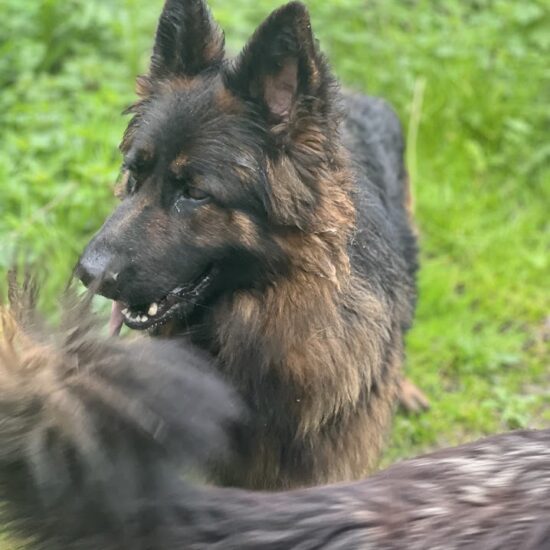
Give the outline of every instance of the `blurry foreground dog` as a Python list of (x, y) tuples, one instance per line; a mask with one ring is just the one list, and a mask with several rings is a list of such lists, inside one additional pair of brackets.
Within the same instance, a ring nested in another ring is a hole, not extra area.
[(123, 139), (122, 202), (85, 249), (76, 271), (82, 280), (113, 301), (113, 324), (173, 337), (183, 334), (215, 357), (216, 365), (251, 409), (251, 423), (238, 439), (241, 451), (231, 467), (212, 476), (217, 483), (254, 488), (285, 488), (361, 478), (376, 464), (387, 434), (402, 385), (403, 338), (412, 321), (415, 302), (416, 243), (407, 208), (408, 194), (402, 131), (394, 112), (381, 100), (358, 95), (342, 97), (325, 59), (315, 43), (306, 7), (294, 2), (269, 15), (234, 61), (225, 58), (224, 37), (202, 0), (168, 0), (160, 18), (148, 75), (138, 79), (139, 100), (129, 111), (134, 114)]
[(174, 340), (144, 339), (126, 343), (118, 339), (100, 337), (86, 301), (69, 303), (60, 330), (41, 327), (28, 292), (19, 292), (12, 286), (13, 309), (2, 310), (0, 348), (0, 492), (2, 523), (25, 540), (24, 548), (42, 550), (244, 550), (248, 549), (417, 550), (446, 549), (542, 550), (550, 548), (550, 430), (509, 433), (406, 461), (361, 482), (274, 493), (197, 486), (179, 476), (187, 468), (195, 468), (227, 446), (227, 430), (238, 421), (241, 408), (234, 392), (209, 372), (209, 359), (189, 347), (180, 350)]

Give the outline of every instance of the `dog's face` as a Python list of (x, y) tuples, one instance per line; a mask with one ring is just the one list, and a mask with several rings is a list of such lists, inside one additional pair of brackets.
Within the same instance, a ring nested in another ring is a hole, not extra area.
[[(144, 329), (159, 325), (176, 316), (189, 318), (224, 293), (265, 284), (274, 280), (289, 267), (282, 235), (307, 227), (318, 196), (313, 182), (306, 183), (312, 167), (301, 161), (305, 174), (298, 174), (291, 156), (299, 157), (319, 148), (324, 120), (330, 118), (328, 97), (332, 82), (323, 60), (315, 48), (306, 11), (302, 4), (292, 3), (273, 13), (256, 32), (236, 61), (225, 61), (223, 36), (202, 0), (167, 0), (159, 22), (149, 74), (138, 79), (139, 102), (129, 110), (134, 114), (121, 145), (124, 157), (121, 181), (121, 204), (87, 246), (75, 271), (84, 282), (121, 305), (125, 323), (131, 328)], [(309, 161), (316, 163), (325, 151), (319, 151)]]

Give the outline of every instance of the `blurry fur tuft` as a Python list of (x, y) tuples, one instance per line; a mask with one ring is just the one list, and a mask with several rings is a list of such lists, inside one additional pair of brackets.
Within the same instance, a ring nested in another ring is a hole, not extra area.
[(28, 276), (20, 287), (12, 274), (9, 284), (10, 305), (0, 309), (0, 500), (8, 500), (9, 506), (2, 507), (3, 521), (12, 522), (15, 531), (24, 536), (38, 537), (36, 548), (120, 548), (123, 540), (137, 536), (129, 531), (135, 511), (135, 530), (141, 530), (158, 520), (137, 511), (146, 503), (158, 503), (153, 513), (162, 514), (162, 502), (168, 501), (180, 474), (182, 464), (195, 467), (226, 448), (226, 430), (238, 417), (238, 406), (230, 390), (208, 374), (208, 359), (188, 346), (183, 348), (174, 341), (143, 339), (127, 342), (102, 336), (98, 318), (91, 312), (89, 296), (79, 299), (69, 294), (64, 299), (63, 318), (55, 330), (42, 322), (36, 310), (36, 286)]
[(502, 434), (400, 463), (363, 481), (275, 493), (195, 486), (181, 480), (181, 465), (198, 465), (226, 447), (225, 432), (239, 417), (233, 393), (206, 373), (209, 361), (189, 348), (155, 339), (128, 343), (99, 336), (97, 320), (90, 312), (90, 300), (66, 299), (64, 319), (57, 330), (40, 329), (36, 313), (34, 286), (28, 281), (23, 288), (11, 284), (12, 307), (1, 310), (0, 365), (0, 500), (6, 501), (1, 522), (12, 521), (11, 530), (25, 540), (25, 550), (197, 550), (201, 549), (260, 550), (312, 548), (337, 550), (396, 549), (423, 550), (428, 549), (543, 550), (549, 548), (550, 486), (550, 430)]

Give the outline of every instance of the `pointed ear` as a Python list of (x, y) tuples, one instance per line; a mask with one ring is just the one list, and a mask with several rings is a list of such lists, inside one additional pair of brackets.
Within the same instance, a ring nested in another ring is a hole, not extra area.
[(210, 66), (220, 63), (224, 56), (224, 34), (213, 20), (210, 11), (203, 0), (166, 0), (158, 25), (149, 72), (149, 79), (153, 81), (172, 76), (194, 76)]
[(264, 108), (270, 122), (275, 123), (288, 121), (292, 116), (293, 110), (303, 97), (317, 95), (321, 84), (324, 61), (316, 49), (307, 8), (299, 2), (292, 2), (274, 11), (258, 28), (226, 76), (227, 85), (244, 98), (258, 103)]

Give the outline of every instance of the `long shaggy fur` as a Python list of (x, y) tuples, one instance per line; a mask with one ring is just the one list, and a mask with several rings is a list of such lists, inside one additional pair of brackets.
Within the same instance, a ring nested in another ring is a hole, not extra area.
[[(164, 504), (183, 465), (193, 469), (227, 447), (225, 430), (237, 417), (238, 406), (230, 389), (208, 374), (209, 364), (204, 355), (188, 347), (183, 349), (174, 341), (143, 339), (129, 342), (101, 337), (97, 318), (90, 313), (89, 300), (66, 299), (63, 319), (56, 330), (50, 330), (41, 322), (34, 308), (32, 286), (27, 283), (23, 293), (11, 285), (11, 307), (2, 309), (0, 316), (0, 500), (8, 499), (5, 518), (14, 520), (16, 530), (25, 535), (36, 535), (38, 548), (67, 548), (122, 548), (116, 541), (137, 539), (165, 516)], [(149, 514), (142, 514), (141, 507), (153, 503)]]
[[(306, 6), (294, 1), (268, 15), (236, 59), (224, 58), (222, 37), (203, 0), (168, 0), (160, 18), (149, 73), (138, 81), (139, 100), (131, 110), (134, 116), (122, 141), (124, 199), (84, 250), (76, 272), (85, 284), (99, 281), (98, 292), (132, 315), (124, 320), (128, 327), (169, 336), (189, 334), (194, 344), (214, 355), (217, 368), (239, 393), (251, 412), (251, 421), (236, 440), (240, 451), (231, 467), (209, 472), (218, 484), (257, 489), (287, 489), (362, 478), (375, 468), (386, 439), (401, 386), (405, 334), (412, 322), (416, 295), (416, 242), (408, 212), (403, 135), (396, 115), (384, 101), (360, 95), (341, 95), (329, 65), (314, 38)], [(211, 274), (205, 291), (187, 292), (169, 316), (149, 318), (149, 305), (165, 303), (206, 273)], [(189, 196), (189, 188), (204, 198), (198, 201)]]
[(233, 393), (208, 373), (208, 361), (188, 348), (176, 349), (176, 342), (143, 340), (126, 343), (101, 337), (86, 303), (73, 303), (58, 330), (39, 329), (27, 292), (20, 295), (15, 309), (2, 311), (0, 350), (0, 495), (3, 517), (32, 550), (149, 550), (252, 549), (397, 550), (456, 549), (543, 550), (550, 546), (550, 430), (514, 432), (406, 461), (361, 482), (279, 493), (260, 493), (231, 489), (197, 487), (180, 478), (184, 466), (197, 465), (225, 448), (225, 433), (239, 415)]

